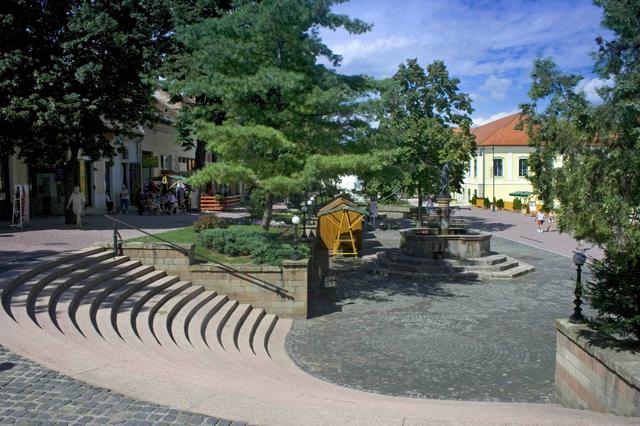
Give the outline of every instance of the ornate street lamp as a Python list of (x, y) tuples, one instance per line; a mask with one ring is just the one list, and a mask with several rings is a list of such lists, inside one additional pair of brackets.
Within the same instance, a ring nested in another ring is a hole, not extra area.
[(300, 222), (300, 217), (296, 215), (294, 215), (291, 220), (294, 227), (293, 239), (294, 251), (292, 258), (292, 260), (299, 260), (298, 245), (297, 232), (298, 226)]
[(315, 205), (315, 196), (311, 196), (309, 200), (307, 201), (307, 205), (309, 209), (309, 216), (312, 217), (314, 213), (314, 209), (315, 210), (313, 206)]
[(582, 251), (577, 251), (573, 256), (573, 261), (577, 268), (577, 273), (576, 284), (574, 292), (575, 298), (573, 303), (575, 305), (573, 314), (570, 316), (569, 321), (571, 323), (580, 323), (584, 322), (584, 318), (582, 314), (581, 306), (582, 302), (581, 298), (582, 296), (581, 271), (582, 266), (586, 263), (587, 257)]

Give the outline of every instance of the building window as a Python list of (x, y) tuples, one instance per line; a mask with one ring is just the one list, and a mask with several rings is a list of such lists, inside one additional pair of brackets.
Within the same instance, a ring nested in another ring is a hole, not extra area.
[(179, 170), (177, 171), (184, 172), (190, 172), (194, 169), (195, 165), (195, 159), (183, 157), (178, 157), (178, 163)]
[(504, 176), (503, 175), (503, 160), (499, 158), (494, 158), (493, 161), (493, 176), (500, 177)]
[(474, 177), (477, 177), (478, 165), (478, 159), (476, 158), (474, 158), (473, 171), (474, 169)]
[(528, 175), (528, 160), (527, 158), (523, 158), (518, 160), (519, 168), (519, 176), (522, 177), (527, 177)]

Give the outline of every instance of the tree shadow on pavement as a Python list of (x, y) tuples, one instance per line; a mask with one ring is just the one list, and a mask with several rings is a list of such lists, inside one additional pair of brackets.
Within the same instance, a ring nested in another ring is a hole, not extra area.
[(456, 218), (463, 219), (467, 220), (470, 228), (478, 229), (482, 231), (487, 232), (503, 231), (510, 228), (511, 228), (515, 225), (498, 222), (490, 222), (486, 219), (474, 217), (464, 216), (455, 216)]

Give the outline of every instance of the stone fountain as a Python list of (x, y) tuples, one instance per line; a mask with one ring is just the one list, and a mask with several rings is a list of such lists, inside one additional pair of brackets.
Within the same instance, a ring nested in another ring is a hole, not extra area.
[(490, 244), (491, 234), (468, 229), (464, 226), (451, 225), (450, 219), (452, 209), (450, 205), (449, 187), (450, 177), (449, 162), (443, 166), (441, 173), (441, 182), (439, 194), (436, 198), (436, 205), (435, 209), (438, 218), (437, 227), (423, 227), (408, 229), (401, 231), (400, 249), (403, 253), (414, 256), (437, 258), (450, 258), (463, 259), (484, 257), (491, 254)]

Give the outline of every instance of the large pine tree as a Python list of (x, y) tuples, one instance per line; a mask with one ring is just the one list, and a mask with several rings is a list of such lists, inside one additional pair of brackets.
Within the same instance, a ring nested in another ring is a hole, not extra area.
[(265, 228), (269, 226), (274, 196), (307, 189), (319, 178), (354, 170), (363, 165), (359, 156), (326, 157), (348, 152), (349, 146), (369, 124), (354, 112), (358, 109), (358, 100), (370, 88), (366, 78), (342, 76), (333, 69), (341, 60), (320, 39), (319, 28), (344, 28), (352, 33), (361, 33), (369, 29), (368, 24), (331, 12), (331, 6), (339, 1), (306, 0), (266, 0), (261, 2), (239, 1), (225, 14), (183, 27), (178, 33), (178, 37), (191, 53), (191, 72), (181, 81), (172, 82), (187, 94), (199, 94), (218, 101), (216, 106), (224, 115), (224, 123), (206, 116), (195, 122), (198, 137), (206, 141), (219, 160), (194, 176), (192, 182), (203, 183), (211, 179), (222, 182), (244, 181), (266, 192), (266, 206), (263, 219)]

